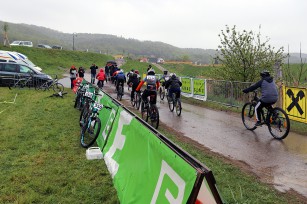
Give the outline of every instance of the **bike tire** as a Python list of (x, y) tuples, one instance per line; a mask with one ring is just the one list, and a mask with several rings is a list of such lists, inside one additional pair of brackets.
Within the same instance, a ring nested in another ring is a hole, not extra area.
[(270, 134), (276, 139), (280, 140), (284, 139), (288, 136), (290, 129), (290, 120), (287, 114), (282, 108), (276, 107), (270, 112), (269, 117), (268, 123), (267, 123)]
[(141, 102), (141, 97), (139, 93), (135, 93), (135, 106), (137, 110), (139, 110)]
[(93, 121), (89, 120), (86, 121), (88, 122), (84, 125), (83, 126), (81, 130), (81, 140), (80, 138), (81, 145), (82, 147), (87, 148), (93, 145), (95, 142), (99, 134), (101, 127), (101, 122), (99, 118), (97, 116)]
[(181, 102), (179, 98), (178, 97), (176, 104), (176, 112), (177, 116), (180, 116), (181, 114), (182, 107), (181, 106)]
[(80, 114), (79, 123), (80, 127), (84, 127), (83, 126), (87, 120), (89, 116), (89, 108), (85, 106), (82, 108), (82, 110)]
[(53, 83), (52, 89), (53, 87), (53, 91), (57, 93), (65, 91), (64, 90), (64, 86), (60, 83), (55, 83), (54, 85)]
[(159, 93), (160, 99), (163, 100), (164, 100), (165, 94), (165, 93), (162, 88), (160, 88)]
[(151, 106), (147, 112), (148, 112), (147, 116), (147, 120), (146, 121), (150, 120), (150, 125), (156, 129), (158, 129), (159, 123), (159, 112), (157, 106), (153, 104), (152, 106), (151, 104)]
[(242, 109), (241, 115), (242, 117), (242, 121), (247, 130), (251, 130), (251, 131), (256, 129), (257, 127), (256, 125), (255, 127), (256, 117), (255, 112), (255, 108), (252, 103), (249, 102), (245, 104), (244, 105)]
[(173, 97), (168, 99), (169, 110), (172, 112), (174, 111), (175, 104), (173, 103), (175, 103), (174, 96), (171, 96)]
[(142, 100), (140, 107), (141, 105), (141, 116), (143, 120), (148, 121), (148, 112), (147, 114), (148, 107), (146, 110), (145, 107), (144, 103)]

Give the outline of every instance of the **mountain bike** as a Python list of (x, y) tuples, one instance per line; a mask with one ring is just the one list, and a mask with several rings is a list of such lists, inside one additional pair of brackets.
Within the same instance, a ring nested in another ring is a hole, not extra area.
[(87, 84), (80, 84), (77, 90), (76, 95), (75, 101), (74, 108), (76, 108), (80, 110), (83, 106), (84, 102), (84, 95), (90, 87), (89, 83), (85, 83)]
[(22, 88), (26, 87), (31, 88), (34, 84), (33, 75), (31, 72), (29, 76), (25, 76), (21, 77), (19, 76), (15, 79), (14, 80), (13, 84), (9, 84), (9, 89), (14, 88)]
[(41, 90), (45, 91), (50, 89), (52, 86), (53, 91), (56, 92), (62, 92), (64, 91), (64, 87), (60, 82), (59, 84), (57, 76), (56, 74), (54, 80), (51, 80), (53, 79), (47, 81), (43, 83), (37, 84), (35, 88), (37, 90)]
[(179, 96), (177, 99), (176, 94), (177, 93), (172, 93), (172, 97), (171, 98), (168, 96), (167, 95), (168, 100), (169, 108), (172, 113), (173, 111), (176, 107), (176, 113), (178, 117), (179, 115), (180, 117), (182, 108), (181, 104), (181, 100)]
[(153, 103), (155, 100), (156, 95), (153, 94), (149, 96), (149, 101), (148, 98), (146, 102), (142, 100), (141, 101), (141, 111), (142, 119), (149, 123), (151, 126), (157, 129), (158, 129), (159, 123), (159, 112), (157, 107), (156, 104)]
[(99, 134), (101, 127), (101, 122), (99, 117), (99, 112), (103, 107), (110, 109), (112, 108), (103, 105), (99, 103), (92, 99), (89, 99), (90, 104), (89, 105), (89, 109), (87, 114), (83, 121), (79, 121), (82, 122), (80, 142), (82, 147), (87, 148), (93, 145), (95, 142)]
[[(287, 137), (290, 129), (290, 122), (289, 118), (287, 114), (282, 108), (276, 107), (272, 107), (272, 105), (263, 108), (261, 112), (260, 116), (262, 120), (262, 124), (267, 125), (270, 133), (275, 139), (281, 140)], [(257, 97), (257, 93), (255, 90), (253, 93), (252, 101), (248, 102), (243, 106), (241, 116), (242, 114), (242, 120), (244, 125), (247, 129), (252, 131), (256, 129), (255, 122), (257, 121), (255, 111), (255, 107), (260, 98)]]
[(117, 99), (121, 101), (122, 97), (124, 94), (124, 87), (123, 82), (119, 82), (119, 84), (117, 90)]

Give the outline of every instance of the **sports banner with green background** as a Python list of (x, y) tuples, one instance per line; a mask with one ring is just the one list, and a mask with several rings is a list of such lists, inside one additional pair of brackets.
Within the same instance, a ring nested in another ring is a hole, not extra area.
[(205, 100), (206, 99), (205, 90), (205, 80), (203, 79), (198, 79), (194, 78), (193, 80), (192, 78), (193, 84), (193, 97), (201, 100)]
[[(115, 104), (114, 110), (110, 110), (109, 115), (100, 113), (99, 116), (102, 123), (102, 127), (98, 138), (97, 143), (103, 153), (105, 162), (113, 179), (115, 188), (117, 189), (119, 200), (123, 203), (186, 203), (196, 199), (200, 200), (194, 192), (198, 192), (201, 185), (200, 175), (205, 173), (197, 170), (181, 155), (176, 152), (165, 143), (145, 125), (134, 116), (121, 107), (112, 102), (115, 100), (104, 94), (99, 99), (101, 103), (113, 107)], [(206, 186), (205, 191), (209, 193), (204, 194), (207, 200), (214, 200), (214, 203), (222, 203), (215, 187), (215, 183)]]
[(181, 94), (186, 97), (191, 97), (193, 96), (192, 89), (192, 82), (191, 78), (184, 77), (180, 77), (180, 79), (182, 83), (181, 90)]

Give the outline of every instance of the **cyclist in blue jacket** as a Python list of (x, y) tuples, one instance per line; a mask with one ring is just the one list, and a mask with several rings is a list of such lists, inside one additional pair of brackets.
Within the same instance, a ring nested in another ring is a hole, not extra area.
[(262, 108), (276, 103), (278, 99), (278, 94), (277, 87), (273, 79), (273, 78), (267, 70), (263, 70), (260, 74), (261, 78), (262, 79), (248, 88), (244, 89), (243, 92), (246, 93), (256, 90), (257, 88), (261, 88), (261, 96), (258, 102), (255, 107), (256, 117), (257, 121), (255, 125), (260, 127), (261, 123), (261, 115), (260, 115)]

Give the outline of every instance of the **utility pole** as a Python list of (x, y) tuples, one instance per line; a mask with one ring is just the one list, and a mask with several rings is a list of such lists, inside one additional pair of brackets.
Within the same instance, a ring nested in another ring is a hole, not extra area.
[(8, 32), (9, 27), (7, 23), (5, 22), (3, 26), (4, 36), (3, 35), (4, 42), (4, 46), (6, 46), (11, 47), (9, 41), (7, 32)]
[(73, 50), (75, 50), (75, 43), (74, 40), (75, 42), (75, 37), (77, 37), (76, 33), (73, 33)]

